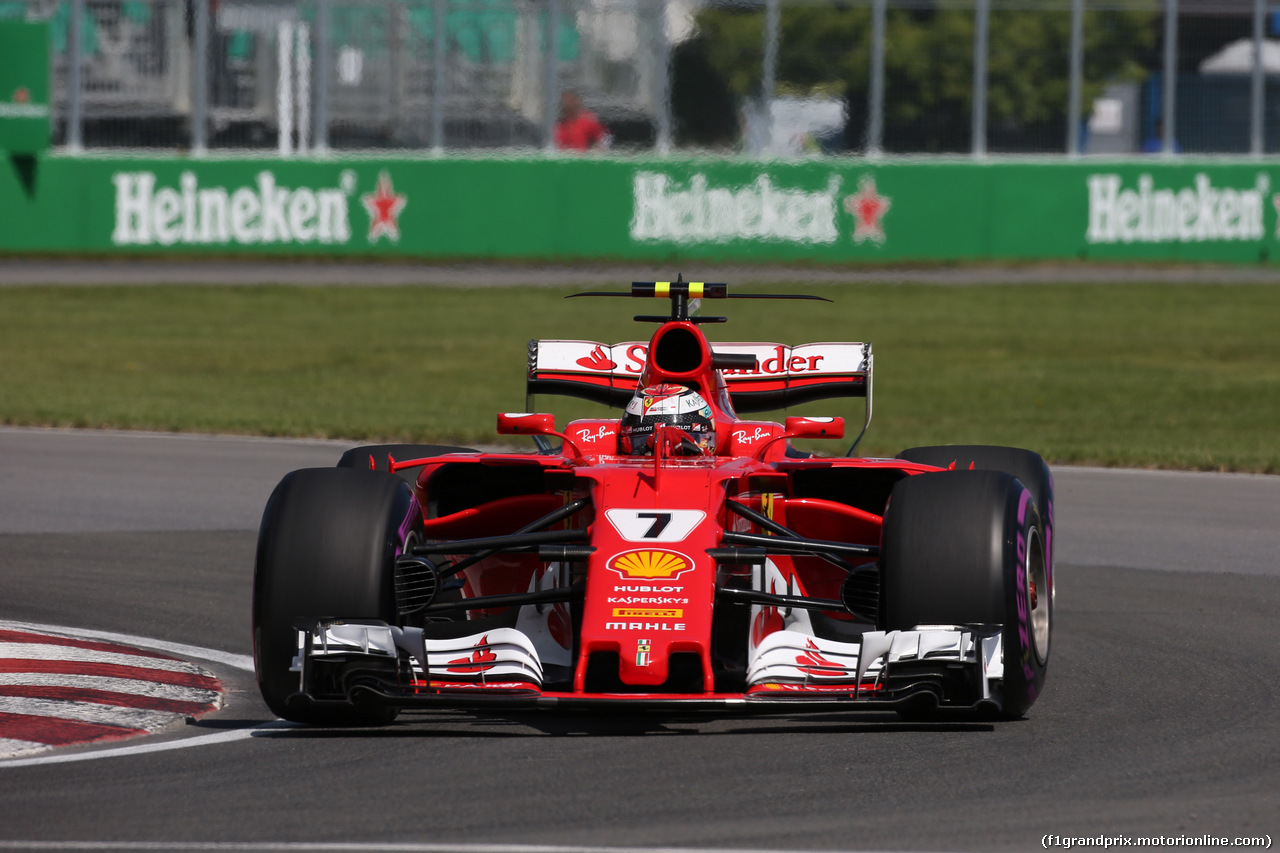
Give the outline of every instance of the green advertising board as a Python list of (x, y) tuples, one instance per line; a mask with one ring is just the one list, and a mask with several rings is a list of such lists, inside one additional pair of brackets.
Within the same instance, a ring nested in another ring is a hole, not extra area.
[(38, 159), (38, 191), (27, 196), (13, 175), (0, 174), (0, 251), (353, 256), (432, 259), (514, 259), (690, 262), (754, 261), (841, 264), (908, 262), (1081, 260), (1269, 262), (1277, 253), (1280, 165), (1264, 161), (1125, 160), (937, 162), (847, 159), (765, 162), (737, 159), (584, 157), (339, 157), (300, 159), (240, 157), (78, 157), (51, 155)]
[(0, 102), (0, 151), (27, 156), (47, 149), (50, 138), (50, 102), (49, 27), (46, 22), (33, 22), (0, 20)]

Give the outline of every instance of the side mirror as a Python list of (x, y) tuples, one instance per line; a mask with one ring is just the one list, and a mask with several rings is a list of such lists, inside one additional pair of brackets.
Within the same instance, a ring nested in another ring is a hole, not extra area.
[(565, 449), (572, 450), (574, 459), (584, 456), (582, 449), (568, 436), (556, 430), (554, 414), (530, 413), (499, 413), (497, 417), (497, 432), (501, 435), (541, 435), (558, 437), (563, 441)]
[(840, 417), (787, 417), (784, 424), (784, 436), (788, 438), (839, 439), (844, 437), (844, 419)]
[(499, 413), (497, 417), (497, 431), (499, 435), (552, 435), (556, 434), (555, 419), (554, 414), (516, 413)]
[(760, 461), (765, 458), (767, 449), (777, 442), (795, 438), (838, 439), (844, 437), (844, 419), (840, 417), (788, 417), (784, 423), (784, 431), (765, 442), (755, 451), (755, 458)]

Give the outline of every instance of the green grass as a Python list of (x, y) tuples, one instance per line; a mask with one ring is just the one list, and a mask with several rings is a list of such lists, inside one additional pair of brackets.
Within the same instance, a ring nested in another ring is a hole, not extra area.
[[(570, 289), (519, 288), (201, 287), (0, 287), (0, 423), (125, 428), (366, 439), (492, 442), (495, 411), (523, 409), (526, 340), (559, 337), (617, 341), (646, 337), (653, 328), (630, 322), (631, 313), (661, 310), (660, 303), (560, 298)], [(875, 419), (860, 452), (885, 456), (915, 444), (973, 442), (1027, 446), (1058, 462), (1280, 473), (1280, 288), (1262, 285), (1212, 286), (1149, 284), (986, 286), (878, 285), (792, 287), (781, 284), (764, 290), (793, 290), (831, 297), (836, 304), (772, 302), (707, 303), (703, 313), (730, 314), (730, 325), (705, 327), (713, 340), (815, 341), (871, 340), (876, 352)], [(538, 408), (567, 417), (602, 412), (588, 404), (541, 397)], [(861, 417), (861, 401), (826, 401), (798, 411)]]

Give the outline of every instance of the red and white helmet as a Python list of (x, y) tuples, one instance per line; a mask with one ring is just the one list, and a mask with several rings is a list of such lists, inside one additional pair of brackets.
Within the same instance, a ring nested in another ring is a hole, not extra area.
[(715, 424), (711, 408), (699, 393), (691, 388), (675, 384), (659, 384), (638, 390), (626, 407), (618, 433), (619, 453), (625, 455), (652, 455), (654, 435), (658, 424), (674, 426), (684, 431), (700, 450), (713, 453), (716, 445)]

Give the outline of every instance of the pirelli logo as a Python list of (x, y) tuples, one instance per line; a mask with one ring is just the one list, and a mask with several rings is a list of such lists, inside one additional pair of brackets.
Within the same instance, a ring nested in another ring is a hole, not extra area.
[(683, 609), (677, 609), (620, 608), (614, 608), (611, 615), (615, 618), (667, 618), (676, 619), (683, 618)]

